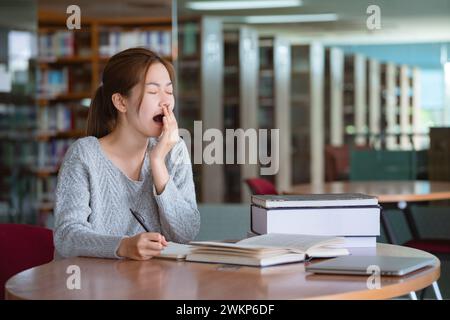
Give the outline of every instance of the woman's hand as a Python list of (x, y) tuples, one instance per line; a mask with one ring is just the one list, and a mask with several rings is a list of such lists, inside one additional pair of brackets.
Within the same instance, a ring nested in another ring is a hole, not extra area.
[(168, 106), (164, 106), (163, 109), (164, 116), (163, 117), (163, 126), (162, 133), (156, 146), (152, 150), (150, 154), (152, 160), (157, 161), (164, 161), (166, 156), (179, 140), (178, 125), (174, 114), (172, 110)]
[(128, 258), (134, 260), (146, 260), (150, 259), (154, 256), (158, 256), (160, 253), (168, 244), (164, 236), (158, 233), (145, 232), (136, 235), (132, 237), (124, 238), (122, 240), (117, 251), (117, 256)]
[(151, 170), (156, 191), (158, 195), (162, 193), (169, 179), (169, 175), (165, 163), (165, 157), (178, 141), (179, 139), (178, 127), (177, 122), (173, 113), (166, 105), (163, 109), (164, 114), (163, 121), (163, 132), (157, 144), (150, 153), (150, 158)]

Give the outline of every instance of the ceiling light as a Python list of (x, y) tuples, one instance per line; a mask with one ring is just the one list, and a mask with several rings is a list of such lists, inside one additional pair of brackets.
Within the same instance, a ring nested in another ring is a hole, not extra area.
[(186, 8), (193, 10), (228, 10), (251, 9), (281, 8), (292, 7), (297, 7), (302, 5), (302, 0), (256, 0), (252, 1), (246, 0), (248, 1), (192, 1), (186, 4)]
[(251, 24), (279, 23), (298, 23), (317, 22), (321, 22), (334, 21), (338, 20), (338, 14), (302, 14), (300, 15), (286, 15), (254, 16), (249, 16), (245, 18), (245, 22)]

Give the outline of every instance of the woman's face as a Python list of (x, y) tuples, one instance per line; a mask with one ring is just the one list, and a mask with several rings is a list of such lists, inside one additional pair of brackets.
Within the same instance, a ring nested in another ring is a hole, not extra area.
[[(167, 105), (171, 109), (173, 110), (175, 101), (174, 100), (172, 83), (168, 72), (164, 65), (160, 63), (153, 63), (148, 70), (145, 79), (145, 85), (142, 100), (140, 106), (128, 115), (129, 119), (128, 119), (137, 130), (148, 137), (157, 137), (161, 135), (163, 124), (162, 118), (163, 114), (163, 106)], [(139, 93), (142, 84), (137, 84), (132, 90), (131, 98), (136, 102), (139, 98)]]

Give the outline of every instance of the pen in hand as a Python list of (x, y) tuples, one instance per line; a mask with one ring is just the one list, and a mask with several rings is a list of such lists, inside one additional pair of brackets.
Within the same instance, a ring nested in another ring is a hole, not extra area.
[[(144, 220), (140, 214), (134, 211), (131, 208), (129, 209), (132, 214), (138, 222), (143, 228), (146, 232), (150, 232), (146, 225), (145, 226)], [(168, 245), (167, 240), (166, 242), (165, 237), (161, 235), (161, 240), (163, 241), (159, 241), (161, 244), (162, 245), (165, 247)]]

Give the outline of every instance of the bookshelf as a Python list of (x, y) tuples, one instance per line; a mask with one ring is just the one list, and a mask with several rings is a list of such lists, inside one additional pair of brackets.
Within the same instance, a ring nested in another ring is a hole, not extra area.
[[(259, 40), (259, 106), (258, 115), (259, 129), (267, 130), (268, 136), (267, 146), (268, 150), (278, 151), (278, 158), (272, 155), (272, 161), (276, 161), (279, 170), (276, 174), (262, 176), (273, 182), (278, 190), (285, 190), (289, 189), (292, 183), (292, 171), (291, 114), (291, 47), (289, 42), (282, 37), (275, 36), (273, 37), (260, 37)], [(272, 140), (271, 129), (279, 129), (279, 136)], [(271, 163), (268, 165), (261, 164), (260, 167), (275, 166)], [(264, 150), (262, 154), (267, 154)]]
[(310, 179), (310, 150), (311, 146), (310, 141), (310, 132), (311, 128), (310, 117), (311, 110), (310, 109), (310, 79), (311, 75), (310, 54), (310, 48), (306, 45), (294, 45), (291, 47), (292, 63), (291, 90), (292, 94), (291, 99), (292, 109), (293, 153), (292, 157), (293, 169), (293, 183), (307, 183)]
[(36, 106), (37, 110), (35, 142), (37, 156), (34, 165), (29, 168), (35, 180), (32, 191), (35, 197), (34, 208), (37, 213), (37, 224), (44, 226), (48, 215), (53, 211), (54, 195), (57, 174), (64, 155), (71, 143), (85, 134), (82, 130), (76, 130), (84, 127), (84, 121), (87, 117), (87, 109), (88, 101), (94, 88), (92, 81), (93, 41), (93, 33), (94, 29), (91, 21), (85, 21), (81, 30), (68, 31), (65, 25), (65, 20), (47, 19), (48, 14), (40, 11), (38, 23), (38, 42)]
[(394, 63), (387, 63), (385, 77), (386, 75), (386, 94), (385, 105), (381, 107), (386, 111), (384, 112), (386, 125), (386, 149), (391, 150), (396, 150), (398, 146), (397, 137), (398, 129), (397, 125), (398, 103), (398, 94), (397, 96), (398, 82), (397, 69)]
[[(223, 101), (224, 123), (224, 134), (227, 129), (240, 130), (244, 130), (244, 136), (247, 136), (247, 129), (258, 129), (257, 117), (258, 105), (258, 94), (257, 85), (258, 81), (259, 59), (258, 35), (255, 29), (246, 26), (237, 28), (228, 28), (224, 27), (224, 97)], [(249, 163), (250, 158), (249, 153), (251, 149), (256, 150), (255, 146), (246, 141), (244, 146), (240, 146), (236, 137), (238, 131), (234, 131), (235, 135), (232, 140), (226, 140), (226, 156), (233, 152), (234, 156), (233, 163), (225, 163), (224, 168), (225, 183), (225, 202), (250, 202), (250, 192), (244, 184), (245, 179), (258, 176), (258, 163)], [(237, 154), (238, 150), (245, 153), (246, 159), (243, 164), (239, 164)]]
[[(321, 181), (323, 155), (321, 143), (336, 146), (370, 146), (376, 149), (397, 150), (410, 150), (421, 145), (423, 137), (420, 136), (419, 127), (420, 91), (420, 70), (416, 67), (383, 62), (357, 54), (345, 54), (341, 48), (335, 47), (326, 48), (321, 56), (321, 43), (292, 45), (292, 100), (293, 160), (293, 175), (294, 183)], [(323, 132), (323, 138), (320, 134), (310, 135), (310, 132)], [(315, 45), (318, 54), (311, 55)]]
[(224, 201), (225, 194), (224, 190), (225, 186), (224, 165), (213, 160), (212, 164), (205, 163), (204, 152), (208, 146), (214, 143), (212, 138), (204, 137), (204, 131), (210, 129), (217, 129), (221, 130), (224, 126), (223, 98), (224, 82), (224, 47), (222, 22), (220, 18), (204, 16), (202, 17), (184, 17), (178, 21), (178, 98), (177, 102), (179, 127), (188, 130), (192, 140), (191, 157), (193, 164), (193, 172), (197, 201), (202, 202), (220, 203)]
[(356, 133), (355, 120), (356, 122), (355, 113), (356, 81), (356, 77), (357, 72), (355, 68), (355, 57), (352, 55), (346, 55), (344, 58), (344, 103), (343, 107), (344, 113), (344, 144), (349, 145), (353, 145), (355, 139)]
[(325, 143), (335, 146), (370, 146), (377, 150), (417, 150), (421, 139), (418, 127), (419, 120), (418, 115), (420, 104), (420, 72), (418, 68), (405, 65), (397, 65), (393, 63), (383, 63), (375, 59), (369, 58), (359, 54), (343, 54), (342, 49), (333, 47), (326, 50), (325, 59), (325, 87), (326, 93), (324, 97), (325, 106), (324, 121)]
[[(240, 113), (241, 104), (240, 103), (240, 65), (239, 58), (240, 54), (239, 49), (239, 30), (224, 30), (224, 93), (223, 106), (224, 122), (223, 133), (228, 129), (239, 129), (241, 124)], [(228, 146), (231, 148), (234, 155), (233, 163), (226, 163), (224, 166), (225, 189), (224, 202), (240, 202), (241, 198), (241, 190), (242, 186), (241, 177), (240, 166), (237, 162), (237, 157), (238, 147), (234, 140), (232, 148), (230, 142), (227, 146), (225, 154), (229, 154), (231, 151)]]
[[(34, 106), (34, 95), (35, 85), (33, 68), (35, 64), (34, 42), (36, 31), (32, 23), (36, 21), (31, 21), (25, 29), (18, 30), (6, 25), (0, 30), (0, 68), (2, 84), (0, 91), (0, 222), (19, 223), (32, 223), (29, 212), (29, 207), (32, 202), (30, 191), (33, 177), (28, 171), (28, 167), (34, 163), (35, 157), (35, 146), (32, 140), (36, 122), (36, 114)], [(16, 44), (20, 41), (21, 54), (15, 54)]]
[[(179, 127), (188, 130), (192, 138), (194, 135), (194, 121), (201, 120), (202, 115), (201, 104), (201, 32), (201, 24), (199, 18), (193, 18), (180, 21), (178, 25), (178, 52), (177, 95), (175, 110), (178, 117), (178, 121)], [(191, 158), (193, 165), (193, 177), (196, 188), (196, 195), (197, 201), (202, 201), (202, 166), (201, 162), (194, 158), (195, 153), (202, 150), (191, 149)], [(195, 141), (191, 140), (191, 144), (195, 146)]]
[[(327, 116), (328, 120), (324, 116), (326, 109), (325, 105), (326, 101), (336, 103), (336, 95), (325, 100), (325, 89), (326, 85), (325, 80), (325, 58), (326, 54), (323, 45), (317, 42), (309, 44), (291, 44), (291, 58), (292, 62), (291, 73), (291, 96), (292, 114), (291, 118), (292, 136), (292, 179), (294, 184), (301, 183), (312, 183), (323, 182), (325, 174), (324, 163), (325, 121), (329, 121), (334, 122), (333, 118)], [(336, 85), (328, 78), (328, 87), (330, 90)], [(334, 68), (329, 63), (328, 70), (330, 71)], [(328, 52), (328, 55), (334, 55), (335, 53)], [(330, 94), (326, 91), (326, 95)]]
[[(368, 109), (369, 100), (368, 83), (370, 79), (368, 77), (368, 61), (363, 55), (357, 54), (344, 54), (343, 70), (344, 74), (343, 79), (343, 122), (344, 136), (342, 140), (338, 139), (343, 144), (361, 146), (368, 144), (367, 137), (369, 133), (369, 107)], [(336, 94), (339, 94), (339, 85), (335, 85)], [(335, 105), (341, 104), (339, 100)], [(338, 81), (334, 76), (333, 81)], [(335, 127), (340, 124), (334, 124)], [(336, 55), (332, 58), (336, 59)]]
[(368, 126), (367, 117), (368, 113), (367, 100), (367, 63), (366, 59), (363, 55), (359, 54), (355, 54), (354, 57), (354, 121), (355, 133), (354, 144), (357, 146), (363, 146), (367, 144)]
[(325, 94), (324, 98), (325, 110), (325, 144), (338, 147), (343, 145), (344, 137), (344, 132), (343, 119), (344, 121), (343, 111), (344, 61), (344, 54), (342, 50), (338, 48), (332, 47), (325, 50)]
[[(274, 71), (275, 67), (274, 62), (274, 38), (270, 37), (265, 38), (259, 38), (259, 60), (258, 83), (258, 128), (261, 130), (267, 130), (267, 147), (265, 154), (267, 150), (271, 150), (272, 144), (270, 129), (275, 127), (275, 78)], [(264, 176), (264, 178), (270, 181), (276, 186), (275, 176), (271, 175)], [(264, 165), (260, 165), (260, 167), (265, 167)]]
[(369, 144), (376, 149), (380, 149), (382, 144), (380, 140), (381, 128), (381, 97), (380, 93), (381, 91), (380, 68), (380, 62), (374, 59), (369, 59), (368, 64), (368, 78), (369, 120)]

